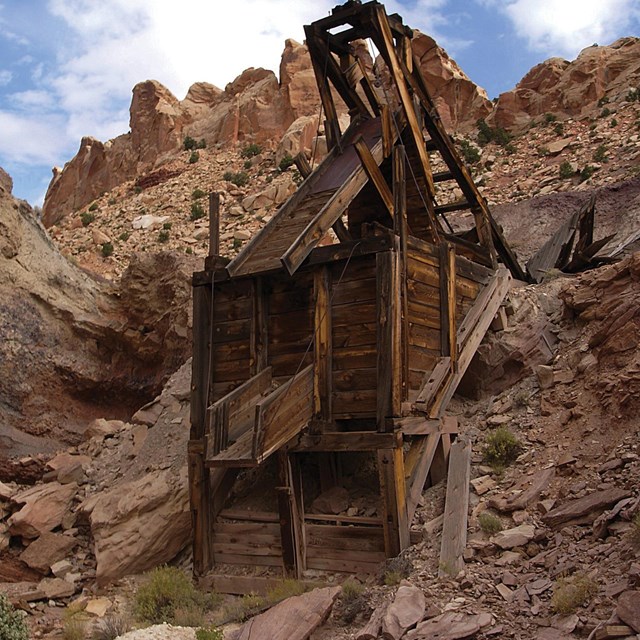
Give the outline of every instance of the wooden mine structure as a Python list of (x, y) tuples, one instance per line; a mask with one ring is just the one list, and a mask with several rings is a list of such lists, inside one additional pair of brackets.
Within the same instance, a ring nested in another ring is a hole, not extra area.
[[(194, 562), (196, 575), (212, 574), (219, 565), (270, 566), (297, 577), (306, 569), (372, 573), (386, 557), (395, 556), (411, 543), (410, 525), (425, 483), (443, 478), (457, 422), (444, 412), (486, 331), (499, 313), (512, 276), (525, 278), (439, 118), (411, 49), (412, 32), (397, 15), (387, 16), (382, 4), (349, 2), (304, 29), (324, 110), (328, 156), (313, 170), (303, 158), (297, 158), (304, 182), (231, 262), (217, 256), (217, 224), (212, 226), (212, 247), (203, 272), (194, 274), (194, 328), (191, 433), (189, 445), (190, 495), (194, 526)], [(309, 512), (309, 504), (319, 493), (341, 483), (341, 471), (355, 458), (368, 460), (379, 508), (372, 516)], [(242, 487), (264, 498), (259, 510), (242, 507)], [(375, 65), (359, 54), (362, 39), (371, 41), (380, 54)], [(350, 125), (341, 132), (336, 106), (340, 99), (349, 109)], [(451, 535), (454, 560), (459, 561), (461, 531)], [(454, 201), (443, 199), (446, 184), (456, 187)]]

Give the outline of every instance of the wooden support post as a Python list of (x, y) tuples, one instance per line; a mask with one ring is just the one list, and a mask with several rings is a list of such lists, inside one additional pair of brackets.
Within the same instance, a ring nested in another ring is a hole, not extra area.
[(469, 497), (470, 465), (471, 455), (471, 442), (462, 436), (451, 446), (443, 526), (439, 576), (456, 576), (464, 567), (463, 553), (466, 546)]
[(220, 208), (220, 194), (216, 192), (209, 193), (209, 248), (208, 255), (211, 257), (215, 257), (219, 256), (219, 226), (220, 220), (219, 216)]
[(250, 341), (250, 373), (252, 377), (267, 367), (268, 322), (268, 300), (263, 283), (263, 278), (257, 276), (252, 282), (252, 319)]
[(207, 286), (194, 287), (193, 296), (193, 345), (191, 403), (191, 427), (188, 454), (188, 467), (193, 533), (194, 574), (201, 575), (211, 568), (212, 554), (208, 534), (210, 527), (209, 509), (210, 495), (209, 471), (204, 464), (206, 445), (206, 411), (209, 396), (211, 352), (211, 288)]
[(389, 427), (388, 417), (399, 417), (401, 412), (402, 390), (400, 324), (401, 319), (399, 253), (397, 249), (393, 251), (381, 252), (376, 255), (377, 301), (377, 419), (377, 431), (386, 431)]
[(386, 104), (381, 106), (381, 121), (383, 145), (383, 154), (386, 159), (392, 152), (394, 136), (393, 129), (393, 125), (390, 107)]
[(300, 151), (294, 158), (294, 162), (298, 170), (303, 178), (307, 178), (312, 172), (312, 168), (304, 152)]
[(279, 485), (277, 489), (280, 522), (282, 551), (285, 574), (292, 577), (300, 578), (305, 568), (305, 556), (304, 521), (302, 487), (302, 481), (299, 467), (294, 457), (281, 450), (278, 454), (278, 471)]
[(409, 523), (407, 516), (406, 493), (404, 459), (401, 436), (398, 445), (392, 449), (384, 449), (378, 450), (378, 465), (383, 511), (383, 524), (386, 557), (395, 557), (410, 544)]
[(455, 368), (457, 357), (456, 298), (456, 278), (455, 245), (444, 241), (440, 246), (440, 308), (441, 320), (440, 324), (441, 346), (441, 355), (450, 357), (452, 368)]
[(330, 291), (330, 275), (328, 267), (324, 266), (314, 270), (314, 297), (315, 301), (314, 322), (314, 369), (313, 392), (313, 418), (311, 430), (316, 433), (327, 430), (332, 418), (331, 404), (332, 388), (332, 338)]
[(405, 150), (403, 145), (396, 145), (393, 150), (393, 194), (395, 215), (394, 220), (394, 231), (399, 237), (401, 297), (401, 329), (400, 327), (402, 360), (401, 383), (402, 388), (401, 397), (402, 402), (408, 399), (409, 362), (409, 341), (408, 300), (406, 267), (407, 259), (407, 242), (408, 232), (405, 164)]
[(366, 69), (364, 63), (360, 57), (357, 57), (357, 61), (362, 75), (360, 82), (362, 88), (375, 116), (379, 116), (381, 112), (381, 106), (375, 91), (375, 89), (370, 79)]

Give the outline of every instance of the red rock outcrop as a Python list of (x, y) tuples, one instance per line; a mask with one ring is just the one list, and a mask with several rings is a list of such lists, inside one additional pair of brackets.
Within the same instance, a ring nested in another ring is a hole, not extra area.
[(420, 69), (437, 108), (443, 123), (448, 130), (465, 132), (475, 128), (478, 119), (487, 117), (492, 109), (492, 104), (484, 90), (471, 81), (452, 58), (430, 37), (416, 30), (412, 43), (413, 51), (419, 62)]
[(523, 131), (533, 119), (549, 112), (561, 118), (577, 118), (593, 114), (601, 98), (606, 98), (613, 102), (625, 100), (629, 90), (637, 87), (640, 82), (640, 38), (625, 37), (608, 46), (594, 45), (583, 50), (573, 62), (557, 58), (552, 58), (532, 68), (513, 90), (500, 95), (494, 111), (488, 121), (515, 132)]

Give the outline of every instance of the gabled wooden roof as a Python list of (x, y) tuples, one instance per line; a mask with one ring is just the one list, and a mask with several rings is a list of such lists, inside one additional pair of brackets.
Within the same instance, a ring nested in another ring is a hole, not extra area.
[[(404, 145), (403, 162), (408, 165), (406, 172), (407, 215), (410, 234), (437, 244), (444, 240), (459, 244), (480, 261), (495, 267), (498, 258), (508, 266), (515, 278), (525, 280), (526, 276), (491, 215), (486, 202), (473, 182), (471, 175), (442, 124), (411, 49), (411, 31), (397, 15), (387, 16), (382, 4), (374, 1), (365, 3), (351, 1), (334, 9), (331, 15), (304, 28), (322, 102), (329, 154), (306, 178), (297, 191), (226, 268), (232, 277), (286, 268), (292, 275), (332, 227), (341, 242), (358, 238), (359, 230), (346, 228), (341, 217), (363, 192), (365, 186), (373, 187), (378, 196), (378, 207), (394, 218), (394, 187), (391, 166), (393, 146)], [(379, 50), (389, 82), (367, 70), (362, 59), (357, 57), (351, 42), (367, 38)], [(440, 202), (439, 183), (452, 182), (462, 192), (463, 198), (455, 202)], [(340, 131), (334, 97), (337, 93), (349, 109), (351, 124), (345, 132)], [(466, 210), (472, 214), (474, 226), (462, 232), (458, 225), (452, 226), (446, 217)], [(431, 169), (437, 153), (447, 170), (436, 172)], [(365, 215), (379, 219), (378, 211), (365, 207)]]

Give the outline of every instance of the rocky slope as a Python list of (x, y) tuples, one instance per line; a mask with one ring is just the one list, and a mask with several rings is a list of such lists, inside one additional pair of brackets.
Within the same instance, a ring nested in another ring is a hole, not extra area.
[[(139, 256), (132, 260), (118, 289), (86, 273), (61, 255), (27, 204), (11, 197), (9, 181), (5, 178), (0, 193), (0, 318), (2, 375), (0, 381), (0, 436), (2, 440), (2, 458), (36, 452), (52, 451), (66, 443), (77, 440), (89, 421), (96, 417), (120, 418), (129, 416), (140, 404), (141, 399), (153, 397), (169, 374), (188, 358), (190, 277), (193, 267), (185, 256)], [(14, 467), (6, 468), (2, 462), (0, 473), (1, 478), (11, 477)]]

